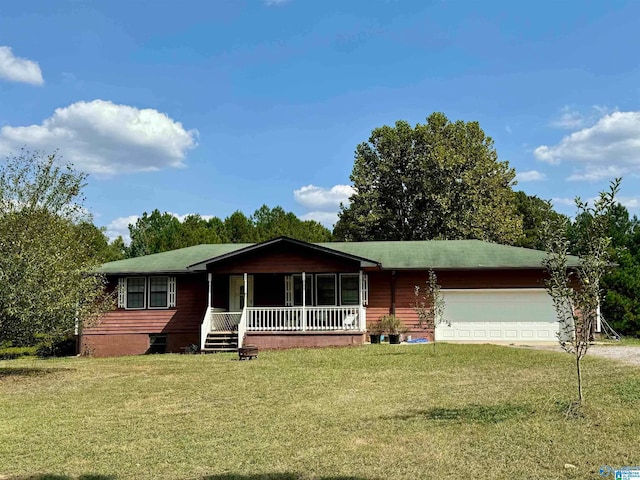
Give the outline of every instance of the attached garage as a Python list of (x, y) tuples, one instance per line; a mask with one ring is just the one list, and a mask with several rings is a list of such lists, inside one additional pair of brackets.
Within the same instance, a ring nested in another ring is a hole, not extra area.
[(528, 289), (474, 289), (442, 290), (445, 303), (445, 318), (451, 325), (442, 324), (437, 326), (435, 334), (438, 341), (484, 342), (556, 342), (559, 324), (551, 299), (544, 289), (530, 288)]

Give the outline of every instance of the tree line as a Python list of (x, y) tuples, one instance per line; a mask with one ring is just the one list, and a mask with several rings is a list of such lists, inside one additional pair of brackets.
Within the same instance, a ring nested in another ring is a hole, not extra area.
[[(87, 176), (60, 162), (55, 156), (23, 151), (0, 164), (0, 340), (24, 331), (25, 341), (52, 319), (64, 319), (64, 330), (69, 331), (75, 318), (89, 317), (95, 313), (89, 308), (98, 305), (100, 285), (89, 281), (88, 273), (104, 262), (166, 251), (206, 243), (253, 243), (284, 235), (308, 242), (386, 240), (474, 239), (544, 250), (543, 225), (562, 220), (566, 226), (571, 253), (580, 253), (585, 246), (583, 242), (586, 217), (578, 216), (572, 220), (556, 212), (548, 201), (515, 190), (515, 172), (508, 162), (499, 159), (493, 143), (476, 122), (450, 121), (442, 112), (428, 116), (425, 124), (410, 125), (404, 121), (374, 129), (369, 139), (356, 147), (351, 181), (355, 192), (347, 205), (342, 205), (333, 232), (313, 220), (304, 220), (278, 206), (271, 208), (264, 204), (249, 217), (238, 210), (224, 219), (189, 215), (181, 221), (173, 215), (155, 210), (144, 214), (129, 228), (130, 244), (126, 244), (120, 236), (111, 242), (82, 207), (82, 190)], [(608, 271), (602, 281), (603, 294), (602, 313), (621, 334), (640, 336), (640, 222), (618, 203), (609, 215), (610, 254), (617, 267)]]

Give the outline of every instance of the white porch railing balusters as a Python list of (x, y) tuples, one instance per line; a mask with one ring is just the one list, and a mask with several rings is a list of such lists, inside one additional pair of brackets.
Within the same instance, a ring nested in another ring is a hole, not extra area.
[(202, 325), (202, 334), (204, 339), (209, 331), (238, 331), (239, 336), (247, 331), (333, 331), (337, 330), (360, 331), (364, 328), (364, 308), (357, 306), (331, 306), (309, 307), (303, 308), (299, 307), (247, 307), (241, 312), (217, 312), (208, 310)]
[(325, 306), (317, 307), (246, 307), (246, 331), (303, 331), (307, 330), (314, 331), (341, 330), (356, 331), (361, 330), (360, 310), (358, 306)]

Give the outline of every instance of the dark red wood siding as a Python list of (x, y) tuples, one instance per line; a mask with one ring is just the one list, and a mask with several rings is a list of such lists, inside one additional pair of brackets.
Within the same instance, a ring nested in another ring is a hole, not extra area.
[(209, 271), (221, 273), (237, 274), (248, 273), (298, 273), (305, 272), (314, 273), (353, 272), (359, 270), (359, 262), (352, 261), (338, 256), (289, 244), (275, 244), (268, 247), (215, 263), (209, 266)]
[[(197, 332), (199, 336), (200, 325), (206, 310), (207, 300), (207, 279), (205, 274), (194, 274), (190, 275), (177, 275), (176, 280), (176, 307), (168, 309), (127, 310), (120, 308), (107, 313), (94, 325), (84, 330), (84, 335), (101, 334), (157, 333)], [(117, 278), (110, 278), (109, 289), (113, 291), (117, 282)]]

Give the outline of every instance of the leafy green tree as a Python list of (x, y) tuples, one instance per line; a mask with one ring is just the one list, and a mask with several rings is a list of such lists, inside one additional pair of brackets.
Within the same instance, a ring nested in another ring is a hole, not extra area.
[[(619, 334), (640, 337), (640, 227), (637, 217), (630, 217), (627, 209), (620, 204), (615, 204), (611, 210), (608, 223), (608, 235), (611, 239), (610, 256), (617, 266), (607, 272), (602, 279), (602, 287), (604, 294), (601, 307), (601, 311), (604, 318)], [(581, 250), (577, 240), (583, 237), (584, 221), (577, 221), (573, 235), (576, 240), (576, 250)]]
[(82, 222), (91, 222), (82, 205), (81, 193), (86, 176), (76, 172), (71, 165), (60, 166), (55, 154), (46, 156), (22, 150), (19, 154), (8, 157), (0, 166), (0, 342), (9, 341), (16, 345), (31, 345), (38, 334), (55, 336), (73, 333), (77, 319), (81, 325), (96, 318), (109, 304), (104, 288), (104, 278), (91, 273), (99, 262), (87, 237), (81, 233), (86, 229)]
[(154, 209), (150, 215), (146, 212), (136, 221), (135, 225), (129, 225), (129, 229), (131, 241), (128, 251), (129, 257), (136, 257), (171, 250), (178, 248), (179, 240), (180, 221), (174, 216), (169, 213), (161, 213), (158, 209)]
[(499, 161), (491, 138), (487, 137), (477, 122), (449, 121), (443, 113), (432, 113), (425, 123), (411, 127), (406, 121), (397, 121), (394, 127), (386, 126), (374, 129), (368, 141), (357, 146), (351, 179), (355, 192), (348, 207), (342, 206), (333, 234), (339, 239), (352, 240), (478, 239), (514, 244), (522, 234), (522, 221), (513, 208), (513, 189), (515, 174), (506, 161)]
[(201, 244), (216, 243), (224, 243), (223, 226), (219, 218), (215, 217), (219, 223), (216, 223), (213, 218), (209, 221), (205, 220), (198, 214), (186, 216), (178, 229), (179, 235), (178, 245), (174, 248), (179, 248)]
[(224, 220), (224, 226), (228, 240), (232, 243), (249, 243), (255, 241), (255, 235), (253, 222), (240, 211), (236, 211)]
[(447, 324), (449, 327), (451, 322), (444, 318), (446, 304), (435, 271), (429, 269), (425, 292), (423, 294), (419, 285), (414, 286), (415, 303), (413, 307), (418, 317), (418, 326), (433, 333), (433, 351), (436, 352), (436, 327), (440, 324)]
[(256, 241), (263, 241), (282, 236), (286, 236), (300, 240), (311, 242), (321, 242), (330, 241), (332, 237), (331, 233), (328, 229), (317, 222), (312, 220), (301, 221), (293, 212), (285, 212), (283, 208), (278, 206), (271, 209), (265, 204), (261, 208), (255, 211), (251, 218), (254, 225)]
[(126, 258), (126, 247), (121, 236), (110, 242), (105, 233), (105, 227), (99, 228), (89, 221), (83, 221), (75, 225), (76, 232), (82, 244), (86, 246), (87, 250), (87, 254), (92, 256), (100, 263), (118, 260)]
[(516, 246), (541, 250), (545, 250), (545, 243), (542, 233), (545, 223), (552, 222), (558, 222), (564, 216), (554, 211), (549, 201), (543, 200), (536, 196), (531, 196), (522, 191), (516, 191), (514, 197), (514, 205), (516, 213), (522, 217), (523, 234), (515, 243)]
[(609, 235), (610, 221), (621, 179), (615, 179), (608, 192), (601, 192), (593, 207), (577, 198), (576, 203), (578, 214), (576, 218), (580, 220), (583, 234), (579, 242), (579, 266), (570, 268), (568, 260), (570, 244), (567, 234), (566, 220), (548, 224), (545, 237), (547, 241), (547, 256), (544, 263), (549, 275), (546, 287), (555, 307), (560, 323), (558, 338), (561, 348), (574, 356), (577, 382), (577, 399), (569, 410), (573, 413), (582, 406), (583, 398), (581, 361), (590, 346), (600, 303), (602, 280), (609, 266), (611, 239)]

